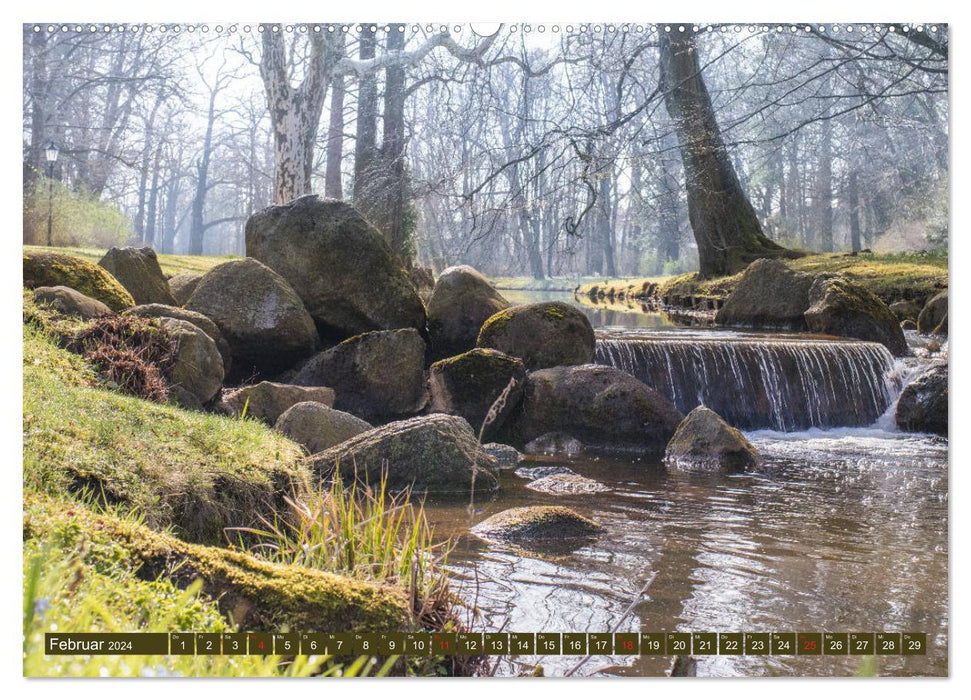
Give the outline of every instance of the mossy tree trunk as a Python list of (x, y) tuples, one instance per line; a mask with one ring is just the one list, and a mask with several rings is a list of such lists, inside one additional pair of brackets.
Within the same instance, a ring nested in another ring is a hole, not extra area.
[(694, 35), (689, 24), (685, 32), (660, 33), (661, 77), (666, 108), (674, 124), (685, 171), (689, 219), (698, 245), (701, 276), (708, 277), (733, 274), (760, 257), (794, 257), (798, 254), (780, 246), (764, 236), (756, 214), (742, 188), (721, 135), (710, 97), (702, 77)]

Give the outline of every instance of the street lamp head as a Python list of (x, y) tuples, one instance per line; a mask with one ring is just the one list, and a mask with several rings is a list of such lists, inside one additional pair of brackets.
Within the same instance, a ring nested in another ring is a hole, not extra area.
[(50, 163), (54, 163), (57, 159), (59, 150), (52, 140), (48, 145), (45, 150), (46, 160)]

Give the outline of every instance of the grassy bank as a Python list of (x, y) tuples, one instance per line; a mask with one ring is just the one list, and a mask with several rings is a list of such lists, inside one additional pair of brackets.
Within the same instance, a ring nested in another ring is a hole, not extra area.
[[(203, 256), (159, 254), (158, 257), (160, 265), (164, 274), (172, 276), (182, 274), (200, 274), (204, 273), (216, 265), (235, 258), (237, 256)], [(50, 251), (73, 255), (97, 264), (105, 254), (106, 250), (89, 248), (22, 246), (27, 251)]]

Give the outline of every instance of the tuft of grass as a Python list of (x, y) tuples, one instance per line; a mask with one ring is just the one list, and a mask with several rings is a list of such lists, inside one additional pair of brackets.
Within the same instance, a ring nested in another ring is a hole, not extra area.
[[(158, 254), (158, 259), (163, 272), (167, 276), (192, 273), (203, 274), (213, 267), (228, 260), (237, 259), (239, 256), (203, 256)], [(24, 251), (51, 252), (66, 253), (97, 264), (107, 251), (107, 249), (91, 248), (65, 247), (24, 246)]]

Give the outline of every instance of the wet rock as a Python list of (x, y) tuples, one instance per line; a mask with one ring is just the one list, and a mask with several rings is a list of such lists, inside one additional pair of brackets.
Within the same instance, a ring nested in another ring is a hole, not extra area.
[(760, 259), (750, 264), (745, 270), (740, 280), (715, 317), (715, 322), (720, 325), (758, 328), (804, 330), (807, 322), (802, 315), (810, 305), (809, 292), (813, 282), (813, 275), (794, 271), (782, 262), (774, 259)]
[(739, 472), (756, 465), (759, 461), (759, 453), (741, 432), (727, 424), (717, 413), (703, 406), (699, 406), (690, 412), (679, 425), (666, 450), (665, 461), (669, 466), (685, 471), (708, 471)]
[(366, 479), (372, 484), (379, 484), (382, 474), (386, 474), (388, 489), (398, 491), (409, 488), (419, 492), (447, 494), (469, 494), (474, 485), (475, 493), (487, 494), (498, 489), (496, 461), (481, 447), (467, 422), (460, 417), (435, 414), (390, 423), (360, 434), (316, 456), (314, 466), (321, 475), (337, 470), (344, 477)]
[(905, 319), (907, 320), (902, 321), (900, 325), (902, 330), (906, 331), (911, 330), (917, 330), (917, 326), (916, 322), (909, 319)]
[(928, 300), (918, 317), (917, 322), (919, 332), (924, 333), (928, 333), (935, 332), (947, 315), (948, 307), (948, 292), (946, 289)]
[(564, 541), (591, 538), (605, 532), (604, 528), (596, 522), (562, 506), (531, 506), (507, 509), (490, 517), (471, 528), (471, 532), (486, 540), (510, 541), (519, 543), (542, 541)]
[(506, 397), (490, 420), (483, 433), (483, 440), (487, 440), (499, 430), (521, 400), (526, 373), (523, 363), (518, 359), (491, 349), (479, 348), (433, 363), (429, 371), (429, 411), (462, 416), (476, 430), (482, 430), (487, 414), (508, 387)]
[(121, 311), (135, 305), (132, 295), (105, 269), (86, 260), (66, 254), (49, 252), (23, 252), (23, 284), (28, 288), (64, 286), (75, 290), (106, 305), (113, 311)]
[(350, 414), (332, 408), (322, 403), (308, 401), (295, 404), (286, 410), (279, 418), (274, 426), (276, 430), (301, 445), (312, 455), (339, 444), (359, 434), (372, 429), (370, 424)]
[(480, 347), (491, 348), (521, 359), (529, 371), (561, 365), (580, 365), (594, 361), (595, 341), (592, 327), (586, 316), (575, 306), (562, 302), (541, 302), (511, 307), (492, 316), (483, 324), (476, 343)]
[(539, 466), (537, 467), (522, 467), (513, 472), (520, 477), (532, 481), (555, 475), (578, 475), (574, 470), (564, 466)]
[(126, 313), (144, 318), (173, 318), (189, 322), (201, 329), (215, 342), (222, 358), (225, 372), (229, 373), (231, 365), (231, 349), (218, 327), (213, 321), (203, 314), (179, 307), (160, 304), (149, 304), (137, 306), (127, 310)]
[(100, 260), (99, 265), (113, 275), (130, 293), (136, 304), (157, 304), (176, 305), (177, 303), (170, 291), (168, 283), (161, 270), (155, 251), (150, 247), (137, 248), (133, 247), (118, 248), (112, 246)]
[(948, 364), (937, 364), (923, 371), (905, 387), (899, 398), (896, 410), (896, 423), (900, 429), (909, 432), (925, 432), (948, 436)]
[(510, 418), (507, 429), (515, 445), (528, 443), (549, 432), (563, 432), (582, 442), (585, 449), (594, 451), (645, 454), (661, 454), (683, 416), (667, 399), (635, 378), (616, 368), (596, 365), (582, 365), (537, 370), (528, 376), (523, 400), (519, 411)]
[(525, 445), (524, 450), (528, 455), (541, 455), (567, 457), (574, 457), (583, 452), (583, 443), (564, 432), (554, 431), (542, 435), (532, 440)]
[(68, 287), (62, 286), (39, 287), (34, 290), (33, 297), (35, 303), (49, 306), (60, 314), (77, 316), (83, 319), (88, 320), (112, 313), (111, 309), (105, 304)]
[(945, 313), (941, 321), (935, 328), (933, 332), (935, 335), (944, 336), (946, 337), (948, 334), (948, 315), (949, 314)]
[(199, 274), (190, 273), (186, 274), (175, 275), (168, 280), (169, 289), (172, 295), (180, 306), (185, 304), (191, 296), (203, 275)]
[[(195, 397), (199, 404), (205, 404), (212, 400), (221, 388), (224, 377), (224, 368), (218, 348), (212, 338), (201, 329), (188, 321), (171, 318), (161, 318), (159, 324), (169, 335), (175, 343), (175, 355), (172, 363), (165, 373), (168, 382)], [(191, 408), (196, 408), (195, 402), (189, 402)], [(180, 392), (175, 392), (177, 398)]]
[(272, 426), (287, 409), (301, 402), (313, 402), (333, 407), (335, 399), (334, 391), (327, 387), (309, 387), (264, 381), (254, 385), (245, 386), (229, 391), (224, 391), (218, 408), (226, 414), (236, 416), (242, 415), (245, 407), (247, 417), (259, 420)]
[(883, 301), (864, 287), (839, 276), (819, 276), (810, 289), (810, 306), (804, 314), (809, 330), (816, 333), (832, 335), (882, 343), (896, 356), (905, 356), (908, 351), (906, 341), (898, 320)]
[(697, 674), (697, 660), (690, 656), (682, 655), (677, 655), (672, 658), (671, 666), (666, 672), (667, 677), (695, 677)]
[(246, 254), (271, 267), (291, 284), (324, 335), (338, 340), (369, 331), (425, 327), (425, 308), (416, 290), (382, 235), (352, 206), (344, 202), (307, 195), (283, 205), (271, 206), (251, 216), (246, 225)]
[(486, 452), (495, 459), (500, 469), (515, 469), (522, 460), (523, 456), (514, 447), (498, 443), (488, 443), (482, 446)]
[(186, 308), (208, 317), (217, 325), (230, 347), (235, 373), (241, 377), (253, 372), (270, 374), (285, 370), (298, 360), (311, 354), (317, 345), (317, 335), (313, 320), (292, 288), (281, 276), (253, 258), (227, 261), (216, 266), (204, 275), (186, 304)]
[(907, 320), (914, 321), (915, 323), (922, 308), (916, 302), (909, 300), (900, 300), (889, 305), (890, 310), (897, 318), (901, 322)]
[(313, 386), (330, 386), (336, 393), (335, 408), (349, 412), (371, 422), (379, 422), (418, 412), (426, 402), (424, 366), (425, 344), (416, 329), (402, 329), (393, 331), (376, 331), (358, 335), (314, 356), (303, 366), (292, 380), (294, 384)]
[(475, 268), (465, 265), (446, 268), (436, 282), (428, 304), (428, 329), (433, 359), (439, 359), (466, 352), (474, 347), (480, 330), (485, 321), (495, 314), (509, 307), (509, 303)]
[(527, 484), (526, 488), (538, 492), (557, 495), (570, 494), (584, 494), (605, 492), (611, 489), (599, 482), (577, 474), (554, 474), (535, 480)]

